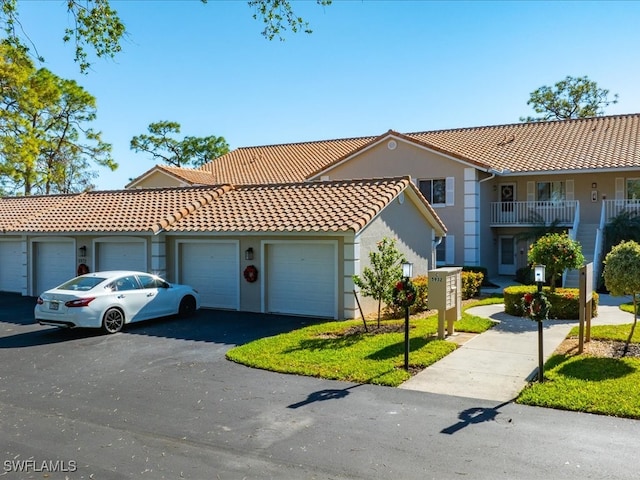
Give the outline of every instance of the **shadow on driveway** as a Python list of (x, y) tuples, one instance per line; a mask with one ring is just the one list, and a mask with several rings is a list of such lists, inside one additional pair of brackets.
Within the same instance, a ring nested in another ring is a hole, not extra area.
[[(126, 325), (121, 335), (141, 335), (154, 337), (217, 343), (232, 346), (243, 344), (263, 337), (272, 336), (328, 320), (291, 316), (206, 309), (201, 309), (192, 318), (182, 319), (174, 316)], [(35, 324), (33, 313), (36, 297), (24, 297), (17, 294), (0, 293), (0, 322), (17, 325), (32, 326), (31, 330), (26, 332), (14, 327), (8, 329), (9, 333), (0, 337), (0, 349), (17, 348), (52, 344), (104, 335), (100, 329), (65, 329), (54, 327), (46, 327)]]
[(230, 345), (240, 345), (260, 338), (277, 335), (307, 326), (328, 321), (327, 319), (320, 319), (281, 315), (206, 309), (201, 309), (192, 318), (182, 319), (172, 317), (133, 324), (126, 327), (124, 333), (195, 341), (212, 342)]

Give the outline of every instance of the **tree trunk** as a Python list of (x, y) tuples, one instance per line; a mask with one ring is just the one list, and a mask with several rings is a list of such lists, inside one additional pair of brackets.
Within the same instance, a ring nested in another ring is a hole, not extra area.
[(633, 297), (634, 322), (632, 326), (630, 334), (625, 345), (624, 350), (622, 354), (623, 358), (627, 354), (630, 344), (632, 340), (637, 322), (637, 298), (635, 293), (634, 292)]

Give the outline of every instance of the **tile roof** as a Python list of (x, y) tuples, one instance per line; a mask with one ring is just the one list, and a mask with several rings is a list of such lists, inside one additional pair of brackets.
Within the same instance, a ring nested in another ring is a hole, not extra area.
[(640, 168), (640, 114), (630, 114), (559, 121), (526, 123), (406, 134), (415, 140), (453, 154), (457, 157), (488, 166), (496, 170), (509, 170), (515, 173), (552, 171), (571, 171), (603, 169)]
[(379, 136), (329, 140), (310, 142), (238, 148), (200, 168), (211, 172), (218, 183), (249, 184), (299, 182), (310, 178), (336, 163), (389, 135), (393, 135), (467, 162), (485, 170), (509, 171), (513, 173), (546, 172), (640, 168), (640, 113), (559, 121), (523, 123), (420, 132), (402, 134), (391, 131)]
[(239, 186), (167, 228), (168, 231), (262, 232), (332, 232), (359, 231), (368, 223), (401, 192), (408, 188), (414, 192), (432, 217), (431, 222), (436, 224), (436, 229), (446, 233), (446, 228), (433, 209), (420, 194), (407, 177), (402, 178), (359, 180)]
[(359, 231), (404, 190), (412, 192), (432, 225), (440, 232), (447, 231), (441, 221), (408, 178), (395, 178), (351, 181), (234, 186), (229, 185), (85, 192), (81, 194), (0, 198), (0, 227), (4, 233), (127, 232), (146, 232), (157, 233), (162, 230), (180, 232), (330, 232)]
[(230, 189), (229, 186), (209, 187), (194, 187), (108, 191), (95, 191), (72, 195), (13, 197), (0, 199), (0, 217), (3, 223), (2, 227), (4, 232), (74, 232), (81, 231), (104, 232), (156, 232), (199, 208)]
[(191, 185), (217, 185), (211, 172), (207, 170), (186, 168), (164, 165), (157, 165), (131, 181), (125, 188), (141, 180), (152, 172), (156, 171), (160, 171)]
[(241, 184), (285, 183), (304, 181), (313, 172), (367, 144), (376, 137), (363, 137), (357, 138), (275, 145), (238, 148), (210, 162), (201, 168), (211, 172), (216, 180), (222, 183)]

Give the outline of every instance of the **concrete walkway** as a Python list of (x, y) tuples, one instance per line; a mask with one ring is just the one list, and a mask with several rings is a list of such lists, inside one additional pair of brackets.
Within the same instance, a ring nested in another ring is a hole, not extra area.
[[(537, 378), (538, 362), (538, 328), (537, 323), (526, 318), (516, 317), (504, 313), (504, 304), (471, 307), (467, 312), (480, 317), (489, 318), (499, 323), (491, 329), (466, 341), (462, 346), (438, 362), (419, 373), (400, 386), (401, 388), (457, 396), (504, 402), (515, 399), (528, 382)], [(633, 322), (633, 315), (619, 310), (619, 304), (631, 301), (630, 297), (612, 297), (608, 295), (599, 295), (598, 316), (592, 320), (592, 326), (607, 324), (624, 324)], [(578, 325), (578, 321), (554, 321), (543, 322), (543, 354), (545, 362), (567, 336), (572, 327)], [(455, 334), (449, 340), (456, 341)]]

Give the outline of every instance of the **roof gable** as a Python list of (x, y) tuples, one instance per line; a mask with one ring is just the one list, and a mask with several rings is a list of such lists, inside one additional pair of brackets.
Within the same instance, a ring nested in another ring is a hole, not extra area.
[(335, 160), (321, 169), (309, 175), (308, 180), (320, 180), (324, 175), (331, 176), (331, 171), (352, 160), (374, 149), (387, 142), (388, 148), (397, 148), (390, 146), (392, 142), (401, 142), (442, 156), (455, 161), (463, 163), (468, 166), (472, 166), (486, 171), (490, 169), (490, 165), (484, 164), (441, 149), (408, 135), (404, 135), (390, 129), (388, 132), (375, 138), (353, 151)]
[(442, 235), (446, 229), (434, 210), (418, 192), (407, 177), (403, 178), (354, 180), (344, 181), (238, 186), (220, 198), (168, 227), (167, 231), (184, 231), (255, 232), (333, 232), (360, 231), (402, 192), (409, 189), (412, 197), (422, 214), (433, 228)]
[(407, 178), (392, 178), (333, 182), (311, 182), (283, 184), (232, 186), (231, 185), (87, 192), (82, 194), (42, 197), (12, 197), (0, 199), (0, 219), (4, 233), (133, 232), (157, 233), (161, 231), (186, 232), (357, 232), (363, 228), (403, 191), (412, 190), (410, 194), (426, 221), (438, 232), (443, 233), (446, 229), (434, 211)]
[[(128, 189), (137, 188), (146, 188), (144, 184), (155, 176), (169, 177), (178, 183), (178, 186), (215, 185), (216, 183), (210, 171), (198, 169), (193, 169), (163, 165), (156, 165), (131, 181), (124, 187)], [(161, 185), (155, 185), (150, 188), (157, 188)]]
[[(387, 138), (397, 138), (474, 166), (479, 169), (497, 172), (526, 173), (543, 173), (577, 171), (587, 171), (640, 168), (640, 113), (557, 121), (522, 123), (408, 133), (399, 133), (391, 130), (380, 136), (375, 136), (240, 148), (228, 153), (200, 168), (210, 172), (219, 183), (246, 184), (297, 182), (319, 178), (326, 169), (343, 162)], [(361, 176), (369, 176), (368, 171)]]

